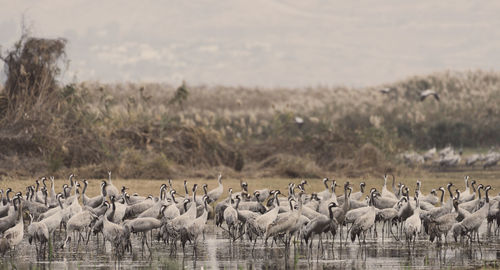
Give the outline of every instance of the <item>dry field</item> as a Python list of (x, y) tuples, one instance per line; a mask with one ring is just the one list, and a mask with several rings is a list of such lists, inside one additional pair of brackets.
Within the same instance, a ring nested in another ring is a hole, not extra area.
[[(445, 187), (450, 182), (454, 184), (455, 188), (463, 190), (465, 185), (463, 177), (467, 175), (484, 185), (491, 185), (493, 188), (491, 194), (497, 194), (500, 190), (500, 171), (494, 171), (447, 172), (439, 172), (415, 174), (410, 176), (400, 176), (396, 175), (396, 183), (402, 182), (413, 190), (417, 179), (422, 181), (422, 191), (426, 193), (441, 186)], [(265, 188), (274, 189), (280, 189), (283, 194), (287, 194), (287, 186), (291, 181), (297, 184), (303, 179), (269, 178), (241, 179), (228, 178), (230, 179), (223, 178), (224, 189), (227, 190), (231, 187), (236, 191), (240, 190), (240, 181), (246, 181), (249, 186), (249, 191)], [(137, 193), (141, 195), (149, 195), (158, 196), (159, 188), (162, 183), (167, 183), (167, 180), (125, 179), (114, 179), (113, 184), (119, 188), (123, 186), (127, 187), (130, 194)], [(384, 181), (382, 175), (380, 177), (356, 178), (347, 178), (345, 177), (335, 178), (340, 187), (337, 187), (336, 192), (337, 195), (343, 194), (341, 187), (344, 182), (349, 180), (355, 191), (359, 190), (359, 183), (364, 180), (367, 184), (367, 189), (374, 187), (380, 190)], [(9, 187), (16, 191), (25, 192), (25, 187), (35, 183), (32, 179), (15, 180), (14, 179), (0, 181), (0, 188), (5, 189)], [(205, 183), (208, 185), (208, 190), (217, 187), (217, 179), (186, 178), (190, 194), (192, 185), (196, 183), (200, 186)], [(89, 183), (87, 194), (89, 197), (99, 195), (99, 187), (100, 181), (104, 179), (88, 179)], [(306, 191), (311, 192), (318, 192), (324, 189), (321, 179), (305, 179), (309, 182)], [(184, 194), (183, 179), (175, 179), (171, 182), (180, 195)], [(60, 191), (63, 184), (69, 184), (68, 179), (55, 179), (56, 192)], [(389, 177), (388, 183), (389, 187), (393, 178)], [(198, 189), (198, 194), (202, 194), (202, 189)]]

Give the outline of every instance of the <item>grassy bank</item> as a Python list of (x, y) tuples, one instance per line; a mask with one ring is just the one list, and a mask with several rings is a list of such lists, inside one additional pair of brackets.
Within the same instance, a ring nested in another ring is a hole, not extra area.
[[(493, 188), (490, 195), (494, 196), (500, 192), (500, 185), (497, 180), (500, 178), (500, 172), (496, 171), (471, 171), (467, 172), (435, 172), (431, 173), (423, 172), (418, 174), (406, 175), (396, 175), (396, 183), (403, 183), (408, 186), (414, 191), (417, 179), (422, 181), (422, 192), (427, 194), (433, 189), (446, 186), (450, 182), (454, 184), (454, 189), (465, 190), (465, 184), (463, 179), (465, 175), (469, 175), (471, 178), (484, 185), (491, 185)], [(114, 185), (120, 189), (123, 185), (130, 189), (127, 191), (132, 194), (137, 192), (141, 195), (149, 195), (158, 196), (160, 185), (168, 182), (164, 180), (138, 179), (123, 179), (119, 178), (112, 181)], [(287, 187), (290, 182), (296, 183), (300, 183), (301, 179), (280, 178), (259, 178), (255, 179), (243, 179), (248, 183), (250, 192), (259, 189), (267, 188), (272, 189), (280, 189), (284, 195), (287, 195)], [(359, 184), (363, 181), (367, 183), (367, 188), (365, 192), (368, 193), (370, 188), (374, 187), (381, 191), (384, 181), (382, 176), (372, 176), (364, 178), (336, 177), (335, 178), (339, 186), (336, 190), (337, 195), (343, 194), (343, 183), (349, 181), (355, 192), (359, 190)], [(16, 179), (16, 182), (11, 179), (0, 180), (0, 188), (5, 189), (10, 187), (15, 191), (20, 191), (24, 193), (26, 186), (35, 184), (32, 179)], [(200, 186), (206, 183), (209, 190), (218, 186), (216, 178), (206, 179), (197, 178), (191, 179), (187, 179), (190, 192), (192, 185), (196, 183)], [(228, 178), (224, 177), (223, 183), (226, 196), (230, 187), (236, 192), (241, 190), (240, 183), (242, 179)], [(321, 179), (312, 179), (307, 179), (308, 183), (306, 187), (307, 193), (325, 190)], [(87, 194), (90, 197), (100, 194), (100, 183), (101, 179), (90, 179)], [(183, 179), (174, 179), (172, 182), (174, 187), (180, 196), (184, 196)], [(68, 179), (55, 179), (56, 192), (62, 191), (62, 184), (69, 184)], [(389, 178), (388, 189), (391, 190), (392, 178)], [(197, 194), (203, 194), (203, 190), (200, 188)]]
[[(480, 71), (460, 72), (444, 72), (410, 78), (389, 84), (363, 88), (331, 87), (316, 87), (296, 89), (270, 89), (220, 86), (195, 86), (188, 83), (180, 87), (160, 84), (77, 82), (64, 86), (57, 82), (59, 57), (66, 41), (61, 41), (34, 57), (22, 54), (27, 46), (41, 46), (44, 41), (33, 42), (27, 37), (16, 52), (17, 60), (8, 71), (8, 79), (0, 93), (0, 177), (35, 176), (50, 174), (62, 177), (72, 172), (90, 178), (98, 178), (111, 170), (122, 178), (164, 179), (168, 177), (215, 177), (213, 171), (222, 171), (230, 177), (319, 177), (333, 173), (347, 177), (360, 177), (366, 175), (379, 175), (388, 169), (398, 172), (408, 170), (395, 158), (398, 153), (408, 150), (420, 151), (434, 146), (441, 147), (449, 143), (457, 147), (486, 149), (500, 143), (500, 110), (497, 102), (500, 98), (500, 73)], [(440, 94), (440, 102), (430, 98), (420, 102), (420, 92), (430, 87)], [(49, 72), (36, 64), (43, 60), (50, 61)], [(377, 90), (387, 86), (392, 89), (389, 94), (382, 94)]]

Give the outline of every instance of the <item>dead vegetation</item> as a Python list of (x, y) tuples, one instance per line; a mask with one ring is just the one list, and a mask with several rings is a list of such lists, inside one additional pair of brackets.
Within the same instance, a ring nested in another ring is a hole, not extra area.
[[(380, 174), (389, 168), (400, 170), (395, 155), (407, 149), (421, 150), (450, 143), (457, 147), (487, 147), (499, 144), (500, 123), (498, 102), (492, 102), (500, 99), (500, 74), (492, 72), (447, 72), (415, 77), (388, 85), (379, 86), (395, 88), (388, 94), (382, 94), (375, 88), (354, 89), (342, 87), (320, 87), (304, 89), (269, 89), (215, 86), (192, 86), (187, 83), (179, 87), (162, 84), (108, 84), (85, 82), (61, 85), (57, 80), (64, 57), (65, 39), (41, 39), (23, 35), (20, 41), (10, 50), (0, 55), (6, 66), (7, 80), (0, 93), (0, 175), (32, 176), (49, 173), (61, 176), (75, 170), (87, 177), (102, 177), (110, 169), (122, 178), (141, 178), (162, 179), (181, 176), (212, 177), (216, 168), (234, 177), (319, 177), (333, 172), (353, 177), (369, 174)], [(420, 102), (419, 92), (428, 88), (434, 88), (442, 98), (440, 102), (430, 99)]]

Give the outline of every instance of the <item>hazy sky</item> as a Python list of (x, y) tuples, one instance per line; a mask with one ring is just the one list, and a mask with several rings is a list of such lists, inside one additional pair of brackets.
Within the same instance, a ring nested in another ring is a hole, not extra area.
[(449, 69), (458, 70), (477, 69), (500, 70), (500, 1), (443, 0), (439, 1), (379, 1), (275, 0), (159, 1), (22, 0), (0, 1), (0, 43), (4, 49), (11, 46), (20, 35), (20, 23), (23, 13), (35, 36), (50, 37), (64, 37), (68, 39), (68, 56), (71, 61), (64, 79), (69, 80), (75, 76), (77, 80), (124, 81), (156, 81), (176, 84), (183, 79), (192, 84), (216, 84), (273, 87), (277, 86), (300, 87), (320, 84), (357, 86), (374, 85), (401, 79), (411, 75), (422, 74)]

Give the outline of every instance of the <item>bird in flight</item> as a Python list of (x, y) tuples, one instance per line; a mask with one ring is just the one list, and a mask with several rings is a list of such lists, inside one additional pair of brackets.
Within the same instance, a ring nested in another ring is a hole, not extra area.
[(394, 91), (396, 91), (396, 89), (394, 88), (387, 87), (385, 88), (379, 89), (379, 92), (383, 94), (388, 94)]
[(438, 93), (432, 89), (428, 89), (423, 91), (420, 93), (420, 99), (421, 101), (425, 100), (428, 96), (434, 96), (434, 97), (437, 101), (441, 101), (440, 100)]

